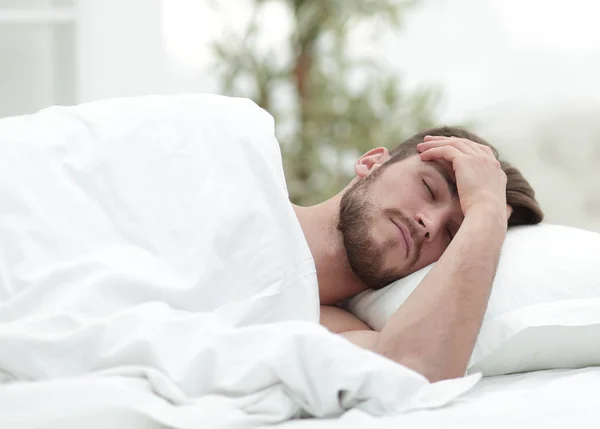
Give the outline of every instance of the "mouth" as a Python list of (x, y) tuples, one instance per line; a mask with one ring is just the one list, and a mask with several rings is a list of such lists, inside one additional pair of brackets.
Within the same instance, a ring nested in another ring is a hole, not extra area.
[(403, 240), (406, 248), (406, 255), (407, 259), (410, 253), (410, 249), (412, 246), (412, 238), (408, 230), (404, 224), (403, 223), (392, 220), (392, 222), (396, 225)]

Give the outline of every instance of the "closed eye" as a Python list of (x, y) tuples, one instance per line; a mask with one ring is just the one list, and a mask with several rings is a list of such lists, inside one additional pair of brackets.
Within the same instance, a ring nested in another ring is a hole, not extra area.
[(435, 201), (435, 196), (431, 188), (423, 178), (422, 181), (424, 185), (430, 194), (433, 200)]

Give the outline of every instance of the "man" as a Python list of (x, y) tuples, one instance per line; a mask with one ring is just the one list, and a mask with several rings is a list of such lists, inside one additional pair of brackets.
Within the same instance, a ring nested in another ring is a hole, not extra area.
[[(229, 383), (228, 378), (198, 376), (214, 366), (217, 351), (224, 368), (237, 367), (241, 355), (249, 371), (261, 371), (254, 353), (261, 345), (231, 340), (286, 330), (289, 326), (268, 326), (280, 322), (317, 322), (317, 299), (323, 306), (321, 323), (355, 343), (398, 361), (434, 380), (462, 376), (479, 329), (507, 224), (536, 223), (542, 218), (530, 186), (514, 168), (497, 160), (492, 149), (476, 136), (458, 129), (444, 128), (418, 135), (393, 150), (372, 149), (355, 163), (356, 177), (343, 192), (318, 206), (294, 209), (290, 204), (271, 116), (249, 101), (217, 96), (188, 95), (180, 97), (153, 97), (98, 102), (67, 109), (50, 109), (31, 117), (2, 120), (3, 134), (12, 137), (2, 147), (5, 164), (2, 193), (12, 208), (2, 220), (2, 272), (0, 318), (0, 374), (20, 381), (76, 376), (109, 369), (126, 373), (131, 366), (156, 369), (191, 398), (202, 392), (222, 391), (217, 383)], [(377, 288), (439, 259), (433, 270), (381, 332), (372, 332), (365, 324), (332, 305), (367, 288)], [(302, 336), (327, 344), (328, 335), (303, 325)], [(287, 343), (271, 338), (273, 347), (286, 352)], [(305, 366), (302, 356), (291, 356), (291, 364)], [(513, 210), (507, 223), (507, 202)], [(57, 132), (50, 144), (44, 137)]]
[[(334, 332), (340, 333), (357, 345), (373, 350), (416, 370), (432, 381), (463, 376), (482, 322), (506, 231), (508, 225), (539, 223), (543, 216), (531, 187), (518, 171), (508, 164), (497, 159), (497, 152), (478, 136), (458, 128), (442, 127), (416, 135), (390, 152), (384, 148), (373, 149), (357, 160), (355, 166), (356, 178), (339, 194), (319, 205), (295, 208), (316, 264), (321, 304), (321, 323)], [(394, 315), (381, 332), (374, 332), (364, 323), (341, 309), (332, 305), (368, 288), (379, 288), (437, 261), (438, 262), (407, 301)]]

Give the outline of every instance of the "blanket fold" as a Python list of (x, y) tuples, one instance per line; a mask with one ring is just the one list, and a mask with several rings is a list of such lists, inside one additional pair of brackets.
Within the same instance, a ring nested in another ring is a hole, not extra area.
[(174, 427), (253, 427), (301, 416), (330, 417), (355, 407), (376, 415), (444, 405), (476, 383), (477, 376), (431, 385), (418, 373), (354, 345), (320, 327), (316, 271), (310, 251), (288, 197), (272, 117), (248, 100), (209, 95), (186, 94), (107, 100), (68, 108), (54, 107), (29, 116), (0, 120), (0, 373), (0, 426), (31, 423), (35, 418), (55, 422), (63, 416), (84, 418), (125, 411)]

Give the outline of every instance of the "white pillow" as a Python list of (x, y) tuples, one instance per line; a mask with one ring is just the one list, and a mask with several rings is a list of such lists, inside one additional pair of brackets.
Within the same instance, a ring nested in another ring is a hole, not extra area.
[[(483, 325), (469, 365), (469, 372), (480, 372), (487, 376), (554, 368), (572, 368), (600, 364), (600, 234), (569, 227), (545, 224), (512, 228), (508, 231)], [(434, 265), (431, 265), (380, 290), (363, 292), (348, 302), (346, 308), (373, 328), (379, 331)]]

